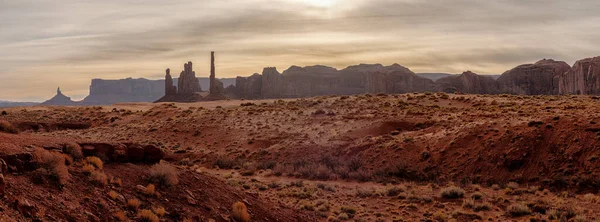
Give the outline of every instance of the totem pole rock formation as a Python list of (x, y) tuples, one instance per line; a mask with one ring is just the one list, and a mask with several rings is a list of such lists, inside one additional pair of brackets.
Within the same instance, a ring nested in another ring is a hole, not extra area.
[(199, 82), (193, 70), (192, 63), (190, 60), (188, 63), (184, 64), (184, 69), (181, 73), (179, 78), (178, 81), (177, 93), (180, 94), (192, 94), (197, 92), (201, 92), (201, 90)]
[(216, 70), (215, 69), (215, 54), (213, 50), (211, 53), (211, 62), (210, 81), (209, 96), (205, 99), (211, 100), (215, 100), (226, 99), (224, 95), (223, 96), (224, 91), (224, 87), (222, 82), (220, 80), (216, 79), (215, 74)]
[(216, 79), (215, 60), (214, 52), (211, 52), (211, 64), (209, 93), (205, 98), (200, 94), (201, 90), (200, 83), (193, 70), (192, 62), (184, 63), (184, 69), (179, 76), (177, 87), (173, 86), (173, 80), (170, 74), (170, 69), (166, 69), (165, 82), (165, 96), (164, 96), (155, 102), (193, 102), (211, 100), (217, 100), (226, 99), (225, 92), (223, 84), (220, 80)]

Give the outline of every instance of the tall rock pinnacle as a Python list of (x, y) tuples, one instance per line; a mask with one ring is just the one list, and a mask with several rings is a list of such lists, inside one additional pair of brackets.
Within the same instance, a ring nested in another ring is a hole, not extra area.
[(210, 79), (210, 86), (209, 91), (212, 95), (214, 93), (216, 89), (215, 88), (215, 60), (214, 51), (211, 51), (211, 62)]

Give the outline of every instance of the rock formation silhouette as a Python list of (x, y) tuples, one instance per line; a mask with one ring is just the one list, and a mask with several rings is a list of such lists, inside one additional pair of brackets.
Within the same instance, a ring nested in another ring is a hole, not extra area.
[(223, 83), (215, 77), (216, 73), (215, 66), (215, 54), (213, 50), (211, 53), (211, 65), (210, 78), (210, 82), (209, 95), (205, 98), (208, 100), (218, 100), (227, 99), (224, 95), (224, 91)]
[(470, 71), (466, 71), (460, 75), (450, 76), (439, 79), (435, 82), (438, 86), (438, 91), (453, 93), (457, 92), (461, 93), (478, 94), (498, 94), (500, 91), (498, 85), (496, 81), (490, 77), (485, 76), (476, 74)]
[(165, 96), (164, 96), (155, 102), (193, 102), (209, 100), (216, 100), (227, 99), (224, 95), (225, 90), (224, 89), (223, 84), (220, 80), (216, 79), (215, 60), (214, 52), (211, 52), (211, 64), (209, 93), (205, 98), (200, 94), (201, 90), (200, 83), (193, 70), (193, 66), (191, 61), (185, 64), (184, 65), (184, 70), (182, 71), (178, 80), (178, 87), (172, 87), (172, 79), (170, 75), (170, 69), (166, 69), (165, 84)]
[(177, 94), (177, 87), (173, 85), (173, 80), (171, 75), (170, 74), (170, 69), (166, 69), (165, 82), (165, 94), (168, 95), (173, 95)]
[(41, 105), (51, 105), (66, 106), (77, 105), (77, 102), (72, 101), (71, 98), (66, 96), (61, 92), (60, 87), (58, 87), (57, 90), (56, 95), (52, 98), (40, 104)]

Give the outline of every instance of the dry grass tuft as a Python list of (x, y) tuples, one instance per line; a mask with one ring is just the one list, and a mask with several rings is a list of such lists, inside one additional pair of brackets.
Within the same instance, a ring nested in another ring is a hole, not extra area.
[(53, 152), (48, 151), (42, 148), (38, 148), (34, 150), (34, 157), (39, 166), (44, 169), (51, 178), (56, 181), (60, 184), (65, 184), (69, 177), (68, 167), (65, 165), (66, 161), (63, 155), (59, 153)]
[(18, 129), (11, 124), (11, 123), (4, 120), (0, 120), (0, 132), (4, 132), (14, 134), (18, 134)]
[(525, 205), (519, 204), (511, 204), (507, 209), (507, 213), (512, 216), (514, 217), (518, 217), (527, 215), (531, 214), (531, 210)]
[(88, 156), (90, 157), (86, 157), (86, 162), (92, 165), (96, 168), (99, 169), (103, 169), (103, 163), (101, 159), (97, 157), (93, 156)]
[(141, 202), (137, 199), (133, 198), (135, 199), (131, 199), (127, 200), (127, 204), (126, 205), (128, 208), (132, 210), (136, 210), (141, 204)]
[(119, 221), (123, 222), (127, 221), (127, 217), (124, 211), (119, 211), (115, 213), (113, 214), (115, 215), (113, 215), (117, 221)]
[(90, 178), (93, 183), (99, 186), (106, 186), (108, 182), (107, 176), (103, 173), (101, 172), (95, 171), (91, 173)]
[(86, 175), (90, 175), (93, 171), (94, 173), (95, 167), (89, 164), (85, 164), (82, 168), (82, 172)]
[(450, 199), (454, 199), (461, 198), (463, 197), (465, 193), (463, 189), (459, 187), (454, 186), (450, 186), (450, 187), (443, 188), (440, 192), (440, 196), (444, 198)]
[(114, 185), (118, 187), (122, 186), (122, 180), (120, 178), (114, 177), (110, 179), (110, 184)]
[(250, 216), (247, 209), (246, 205), (244, 203), (237, 201), (239, 202), (234, 203), (232, 207), (233, 208), (232, 215), (235, 220), (239, 222), (249, 222), (250, 220)]
[(161, 207), (156, 207), (158, 208), (154, 208), (153, 210), (156, 215), (160, 217), (162, 217), (166, 215), (166, 211), (165, 208)]
[(177, 185), (179, 181), (178, 178), (178, 173), (176, 168), (167, 163), (163, 162), (151, 166), (149, 174), (150, 174), (150, 181), (164, 186), (173, 186)]
[(111, 190), (108, 194), (109, 196), (112, 200), (116, 200), (118, 195), (115, 191)]
[(64, 152), (65, 153), (71, 156), (73, 159), (78, 160), (83, 158), (83, 155), (81, 146), (79, 144), (71, 142), (66, 144), (65, 143)]
[(137, 217), (141, 220), (139, 221), (148, 222), (158, 222), (160, 221), (158, 217), (150, 210), (146, 210), (146, 209), (144, 210), (140, 210), (142, 211), (138, 212)]
[(150, 196), (155, 194), (155, 185), (153, 184), (148, 184), (144, 190), (143, 192), (145, 195), (149, 195)]

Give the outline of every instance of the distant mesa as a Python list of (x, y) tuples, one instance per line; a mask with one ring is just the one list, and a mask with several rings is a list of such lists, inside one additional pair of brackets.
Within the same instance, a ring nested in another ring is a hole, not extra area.
[[(443, 73), (414, 73), (409, 69), (398, 64), (387, 66), (379, 64), (360, 64), (341, 69), (320, 65), (300, 67), (292, 66), (282, 72), (274, 67), (265, 67), (261, 73), (256, 73), (250, 76), (225, 79), (216, 79), (215, 56), (211, 51), (211, 65), (209, 77), (197, 77), (191, 62), (186, 63), (178, 78), (173, 78), (168, 68), (165, 72), (165, 80), (131, 79), (109, 80), (93, 79), (90, 88), (90, 95), (81, 101), (73, 101), (58, 89), (55, 96), (40, 105), (105, 105), (128, 102), (191, 102), (226, 99), (230, 98), (245, 99), (295, 98), (325, 95), (346, 95), (368, 93), (386, 93), (435, 92), (485, 94), (547, 95), (584, 94), (600, 95), (600, 57), (588, 58), (579, 60), (571, 67), (565, 62), (546, 59), (530, 64), (519, 65), (499, 75), (481, 75), (468, 71), (458, 75)], [(35, 103), (0, 102), (0, 106), (35, 105)], [(201, 91), (208, 88), (208, 92)]]

